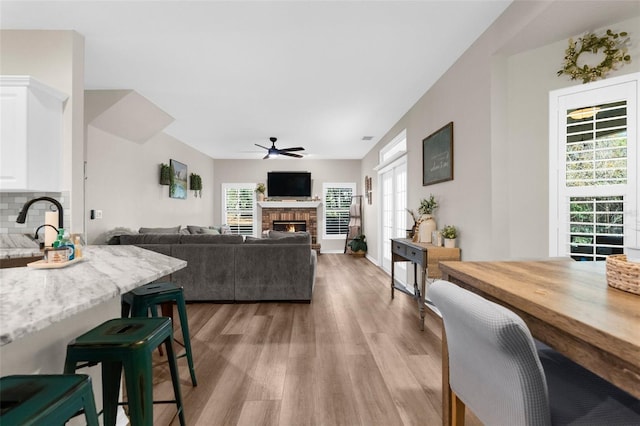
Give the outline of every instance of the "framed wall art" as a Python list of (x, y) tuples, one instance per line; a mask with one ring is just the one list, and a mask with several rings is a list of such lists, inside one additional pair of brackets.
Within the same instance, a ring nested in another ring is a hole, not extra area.
[(430, 135), (423, 140), (423, 186), (430, 185), (446, 181), (453, 180), (453, 122), (451, 122)]
[(187, 193), (187, 183), (188, 179), (187, 170), (187, 165), (175, 160), (171, 159), (170, 162), (171, 177), (170, 190), (170, 197), (180, 199), (186, 199)]

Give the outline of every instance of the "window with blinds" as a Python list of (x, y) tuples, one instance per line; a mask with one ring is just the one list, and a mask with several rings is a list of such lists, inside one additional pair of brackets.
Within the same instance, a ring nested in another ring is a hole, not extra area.
[(567, 187), (627, 184), (627, 115), (626, 101), (618, 102), (569, 110), (567, 116), (566, 157), (566, 183)]
[(627, 182), (627, 102), (624, 100), (615, 102), (570, 109), (566, 111), (566, 137), (564, 170), (566, 187), (564, 200), (568, 216), (567, 252), (576, 260), (587, 261), (604, 260), (608, 254), (618, 254), (623, 252), (624, 238), (624, 188)]
[(569, 234), (570, 244), (569, 251), (572, 258), (582, 261), (604, 260), (606, 255), (623, 253), (624, 229), (624, 207), (622, 195), (612, 197), (570, 197)]
[(256, 211), (254, 190), (256, 186), (255, 182), (247, 184), (223, 184), (223, 217), (230, 229), (232, 234), (255, 236), (255, 213)]
[(345, 238), (349, 230), (349, 213), (352, 197), (355, 192), (355, 183), (325, 183), (323, 186), (324, 212), (324, 227), (323, 238), (329, 239), (336, 238)]
[(568, 87), (550, 92), (549, 99), (550, 124), (549, 223), (549, 256), (570, 256), (575, 259), (593, 261), (604, 260), (607, 255), (623, 253), (625, 246), (637, 246), (640, 242), (640, 233), (638, 216), (640, 195), (638, 183), (638, 171), (640, 159), (638, 155), (638, 84), (640, 73), (634, 73), (581, 85)]

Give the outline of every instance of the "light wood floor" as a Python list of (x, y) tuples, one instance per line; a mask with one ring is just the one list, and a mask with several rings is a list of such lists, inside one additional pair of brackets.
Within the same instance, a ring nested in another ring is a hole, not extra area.
[[(419, 330), (417, 307), (413, 300), (399, 291), (391, 301), (388, 275), (365, 259), (335, 254), (324, 254), (319, 257), (318, 273), (312, 303), (188, 304), (188, 312), (198, 387), (191, 386), (185, 357), (179, 360), (182, 393), (187, 424), (212, 426), (255, 425), (301, 426), (306, 425), (382, 425), (441, 425), (441, 345), (439, 325), (428, 320), (424, 332)], [(166, 365), (155, 368), (154, 399), (172, 399), (172, 390)], [(178, 424), (174, 405), (154, 405), (154, 425)], [(181, 341), (181, 333), (176, 329), (176, 336)]]

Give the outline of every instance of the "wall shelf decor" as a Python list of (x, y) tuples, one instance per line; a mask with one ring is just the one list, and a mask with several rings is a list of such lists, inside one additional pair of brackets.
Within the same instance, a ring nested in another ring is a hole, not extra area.
[(372, 203), (372, 177), (368, 176), (365, 176), (365, 193), (367, 200), (368, 204), (371, 205)]
[[(575, 41), (571, 37), (569, 40), (569, 45), (565, 52), (563, 68), (557, 72), (558, 77), (564, 74), (570, 76), (570, 80), (575, 80), (582, 79), (583, 84), (604, 78), (610, 72), (617, 69), (621, 65), (631, 63), (631, 57), (628, 53), (627, 45), (630, 45), (630, 38), (626, 32), (615, 33), (608, 28), (605, 35), (599, 36), (593, 33), (589, 32)], [(587, 54), (598, 55), (601, 51), (605, 58), (596, 66), (591, 66), (581, 63), (579, 65), (579, 59), (582, 54)]]
[(160, 179), (159, 181), (160, 185), (170, 185), (171, 181), (171, 169), (169, 165), (161, 162), (160, 167)]
[(453, 169), (454, 164), (453, 149), (453, 122), (451, 122), (430, 135), (423, 140), (423, 186), (430, 185), (446, 181), (453, 180)]
[(191, 173), (190, 178), (190, 189), (194, 191), (194, 196), (196, 197), (200, 196), (201, 199), (202, 195), (202, 181), (201, 176), (194, 173)]

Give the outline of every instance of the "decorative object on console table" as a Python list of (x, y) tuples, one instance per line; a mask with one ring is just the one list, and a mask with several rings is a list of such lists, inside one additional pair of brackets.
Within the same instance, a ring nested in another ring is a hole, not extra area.
[(202, 181), (201, 176), (193, 173), (191, 173), (190, 178), (190, 189), (194, 191), (194, 196), (197, 197), (199, 196), (202, 197)]
[(451, 122), (440, 129), (423, 139), (423, 186), (425, 186), (446, 181), (453, 180), (453, 167), (454, 163), (453, 150), (453, 122)]
[(456, 244), (456, 240), (458, 233), (457, 228), (452, 225), (445, 225), (442, 231), (442, 236), (444, 239), (444, 248), (455, 248)]
[(187, 193), (187, 178), (188, 174), (186, 165), (178, 161), (171, 159), (170, 162), (171, 175), (170, 192), (170, 197), (180, 199), (186, 199)]
[(406, 209), (407, 211), (411, 216), (413, 220), (413, 225), (411, 229), (407, 229), (407, 238), (412, 239), (416, 243), (419, 235), (418, 232), (418, 220), (419, 220), (414, 211), (409, 209)]
[(170, 185), (171, 183), (171, 169), (169, 165), (161, 162), (160, 167), (160, 185)]
[(265, 199), (265, 195), (266, 187), (264, 183), (258, 183), (256, 187), (255, 192), (256, 192), (258, 201), (264, 201)]
[(421, 215), (418, 221), (419, 231), (419, 235), (418, 242), (429, 243), (431, 242), (432, 232), (437, 229), (437, 225), (433, 215), (435, 211), (439, 206), (433, 194), (430, 194), (430, 198), (421, 200), (421, 204), (418, 210)]

